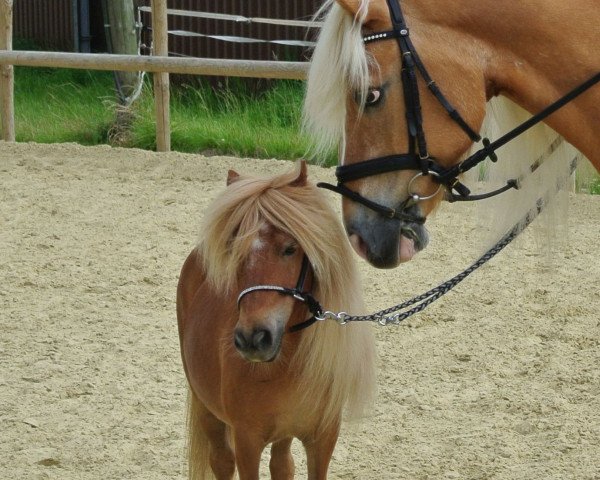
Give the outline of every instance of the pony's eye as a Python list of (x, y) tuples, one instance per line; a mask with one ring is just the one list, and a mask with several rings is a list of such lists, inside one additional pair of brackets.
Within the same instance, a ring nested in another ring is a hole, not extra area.
[(373, 88), (368, 91), (365, 101), (365, 106), (371, 107), (372, 106), (376, 105), (382, 98), (383, 94), (381, 89), (375, 88)]
[(295, 254), (297, 250), (297, 248), (295, 245), (291, 245), (287, 247), (286, 247), (282, 254), (285, 256), (291, 256)]

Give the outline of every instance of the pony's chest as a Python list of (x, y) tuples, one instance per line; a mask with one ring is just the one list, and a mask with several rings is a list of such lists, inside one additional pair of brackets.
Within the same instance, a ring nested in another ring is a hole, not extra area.
[(309, 410), (306, 404), (305, 395), (301, 394), (297, 382), (293, 375), (280, 375), (274, 376), (265, 371), (260, 371), (264, 365), (257, 365), (253, 372), (234, 378), (223, 378), (222, 389), (223, 394), (222, 401), (225, 417), (225, 421), (236, 429), (240, 428), (252, 431), (260, 431), (263, 438), (269, 442), (292, 436), (300, 437), (309, 432), (313, 427), (310, 411), (315, 412), (314, 404)]

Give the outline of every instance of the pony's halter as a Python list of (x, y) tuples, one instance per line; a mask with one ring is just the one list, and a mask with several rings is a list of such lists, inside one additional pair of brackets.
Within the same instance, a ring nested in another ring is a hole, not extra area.
[[(396, 39), (402, 55), (402, 65), (401, 76), (407, 122), (409, 153), (400, 154), (376, 158), (349, 165), (338, 166), (335, 173), (339, 184), (318, 183), (317, 186), (336, 192), (388, 218), (422, 224), (425, 220), (408, 212), (408, 207), (418, 202), (432, 198), (437, 195), (443, 186), (447, 189), (449, 201), (469, 201), (485, 199), (502, 193), (512, 188), (519, 189), (519, 179), (511, 179), (502, 187), (491, 192), (472, 196), (469, 189), (458, 180), (459, 175), (473, 168), (489, 157), (494, 163), (498, 160), (495, 151), (541, 121), (600, 81), (600, 72), (596, 73), (590, 78), (527, 120), (493, 142), (486, 138), (481, 138), (466, 122), (445, 97), (431, 77), (420, 59), (410, 38), (399, 0), (387, 0), (393, 29), (389, 31), (378, 32), (362, 37), (365, 44), (383, 40)], [(473, 142), (482, 142), (483, 146), (476, 152), (458, 164), (446, 169), (429, 155), (422, 123), (422, 112), (417, 80), (417, 72), (422, 76), (429, 90), (448, 113), (451, 118)], [(344, 184), (350, 181), (399, 170), (416, 170), (417, 172), (408, 185), (408, 197), (397, 210), (377, 203), (348, 188)], [(429, 176), (441, 186), (433, 195), (424, 196), (412, 191), (412, 186), (420, 176)]]
[(237, 307), (240, 308), (241, 300), (247, 295), (253, 292), (260, 291), (275, 291), (285, 295), (291, 296), (295, 299), (306, 304), (312, 316), (306, 320), (289, 328), (288, 332), (296, 332), (308, 327), (317, 321), (324, 311), (321, 306), (311, 293), (303, 291), (310, 264), (307, 256), (304, 254), (301, 270), (295, 288), (289, 288), (273, 285), (258, 285), (247, 288), (240, 292), (237, 301)]

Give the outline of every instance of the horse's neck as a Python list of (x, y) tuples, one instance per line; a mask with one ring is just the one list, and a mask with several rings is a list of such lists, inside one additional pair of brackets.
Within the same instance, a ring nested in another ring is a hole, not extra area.
[[(449, 7), (444, 9), (440, 2), (431, 0), (437, 10), (445, 10), (446, 23), (453, 23), (452, 28), (459, 28), (476, 41), (487, 54), (481, 59), (483, 70), (490, 94), (500, 94), (505, 95), (530, 112), (534, 114), (553, 102), (600, 70), (599, 28), (600, 22), (600, 11), (597, 0), (532, 0), (525, 2), (510, 0), (448, 0)], [(547, 123), (581, 151), (600, 169), (600, 83), (548, 119)], [(457, 16), (452, 20), (448, 20), (450, 11), (455, 11)]]

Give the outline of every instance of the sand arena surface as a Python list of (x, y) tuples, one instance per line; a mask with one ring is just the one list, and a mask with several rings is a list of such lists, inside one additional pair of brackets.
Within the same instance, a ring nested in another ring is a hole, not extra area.
[[(288, 162), (203, 157), (95, 147), (0, 144), (0, 479), (179, 479), (184, 477), (184, 417), (186, 386), (180, 362), (174, 302), (179, 269), (196, 240), (204, 208), (224, 185), (228, 167), (242, 172), (271, 174), (289, 167)], [(437, 303), (402, 327), (377, 328), (379, 360), (378, 398), (364, 422), (344, 427), (330, 470), (331, 479), (600, 479), (600, 196), (571, 195), (568, 242), (546, 255), (531, 231)], [(427, 289), (465, 268), (482, 250), (473, 205), (445, 205), (429, 225), (433, 243), (412, 262), (393, 271), (377, 271), (361, 263), (369, 309), (383, 308)], [(333, 171), (310, 167), (310, 178), (333, 180)], [(302, 451), (296, 444), (297, 478), (306, 478)]]

